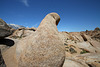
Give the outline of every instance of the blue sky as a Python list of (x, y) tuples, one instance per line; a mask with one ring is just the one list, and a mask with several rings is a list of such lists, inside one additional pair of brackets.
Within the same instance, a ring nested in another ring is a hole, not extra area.
[(77, 31), (94, 30), (95, 27), (100, 27), (100, 0), (0, 0), (0, 18), (1, 18), (9, 24), (15, 24), (22, 25), (28, 27), (38, 27), (38, 26), (42, 20), (48, 13), (55, 12), (59, 14), (61, 18), (61, 19), (58, 25), (58, 30), (61, 31), (73, 32)]

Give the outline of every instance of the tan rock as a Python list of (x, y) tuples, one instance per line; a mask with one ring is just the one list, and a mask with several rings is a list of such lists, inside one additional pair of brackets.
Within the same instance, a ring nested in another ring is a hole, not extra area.
[(88, 42), (80, 42), (76, 44), (79, 48), (82, 48), (90, 52), (95, 53), (96, 50), (98, 50), (94, 47)]
[(59, 36), (63, 42), (64, 44), (67, 40), (69, 35), (68, 32), (59, 32)]
[(80, 42), (84, 41), (81, 35), (80, 36), (80, 32), (70, 32), (70, 39), (74, 38), (72, 39), (79, 42)]
[(95, 49), (96, 47), (96, 52), (100, 52), (100, 42), (99, 42), (95, 40), (92, 40), (88, 42), (94, 47)]
[(89, 64), (89, 65), (96, 67), (100, 67), (100, 63), (98, 62), (94, 62)]
[(86, 64), (90, 67), (100, 67), (100, 62), (99, 64), (100, 60), (100, 53), (88, 53), (86, 54), (79, 55), (75, 57), (74, 58), (74, 59), (86, 62)]
[(9, 39), (13, 40), (15, 44), (13, 44), (15, 45), (9, 48), (10, 49), (6, 48), (6, 50), (2, 52), (3, 58), (7, 67), (18, 67), (18, 66), (15, 53), (16, 53), (16, 45), (19, 41), (20, 40), (10, 38), (6, 38)]
[(33, 34), (36, 29), (37, 28), (32, 28), (34, 27), (30, 28), (20, 28), (15, 31), (10, 37), (11, 38), (16, 38), (14, 39), (21, 38), (31, 35), (32, 34)]
[(85, 54), (82, 54), (75, 57), (76, 60), (77, 58), (77, 60), (81, 59), (88, 63), (93, 62), (99, 62), (100, 60), (100, 53), (89, 53)]
[(18, 67), (18, 66), (15, 53), (17, 52), (15, 52), (16, 50), (16, 45), (13, 46), (7, 50), (7, 51), (3, 53), (3, 57), (6, 65), (8, 67)]
[(93, 30), (89, 31), (88, 30), (84, 32), (81, 33), (85, 33), (87, 35), (91, 36), (91, 38), (99, 42), (100, 42), (100, 29), (98, 27)]
[(92, 40), (90, 36), (85, 34), (81, 32), (80, 34), (84, 41), (88, 41)]
[(73, 59), (66, 59), (64, 63), (63, 67), (89, 67), (85, 62), (77, 61)]
[(49, 14), (44, 18), (39, 26), (35, 32), (35, 33), (30, 36), (23, 39), (17, 44), (16, 53), (16, 54), (18, 61), (18, 66), (21, 67), (61, 67), (63, 64), (65, 56), (63, 43), (60, 37), (59, 36), (58, 29), (57, 31), (57, 26), (56, 26), (58, 23), (60, 19), (59, 15), (55, 13), (51, 13)]

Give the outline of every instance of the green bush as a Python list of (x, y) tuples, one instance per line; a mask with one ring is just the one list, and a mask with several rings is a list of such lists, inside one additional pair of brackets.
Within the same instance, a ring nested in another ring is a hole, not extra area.
[(89, 51), (84, 50), (83, 48), (81, 52), (80, 53), (80, 54), (89, 53)]

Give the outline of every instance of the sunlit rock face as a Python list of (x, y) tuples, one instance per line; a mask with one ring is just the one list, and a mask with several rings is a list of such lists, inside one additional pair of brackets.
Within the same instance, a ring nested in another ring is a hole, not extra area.
[(59, 33), (57, 29), (57, 25), (60, 19), (59, 15), (56, 13), (51, 13), (49, 14), (43, 19), (41, 23), (37, 29), (34, 33), (34, 34), (31, 35), (25, 38), (20, 41), (19, 42), (17, 45), (16, 52), (16, 56), (18, 60), (17, 59), (18, 63), (18, 66), (21, 67), (61, 67), (63, 65), (65, 57), (65, 52), (63, 43), (60, 37), (59, 38)]

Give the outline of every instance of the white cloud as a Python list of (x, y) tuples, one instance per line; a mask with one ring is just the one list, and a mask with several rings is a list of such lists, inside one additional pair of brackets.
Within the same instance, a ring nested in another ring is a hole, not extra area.
[(29, 7), (28, 0), (22, 0), (22, 3), (26, 4), (24, 5), (28, 7)]
[(31, 27), (36, 27), (36, 29), (39, 25), (39, 23), (37, 23)]

